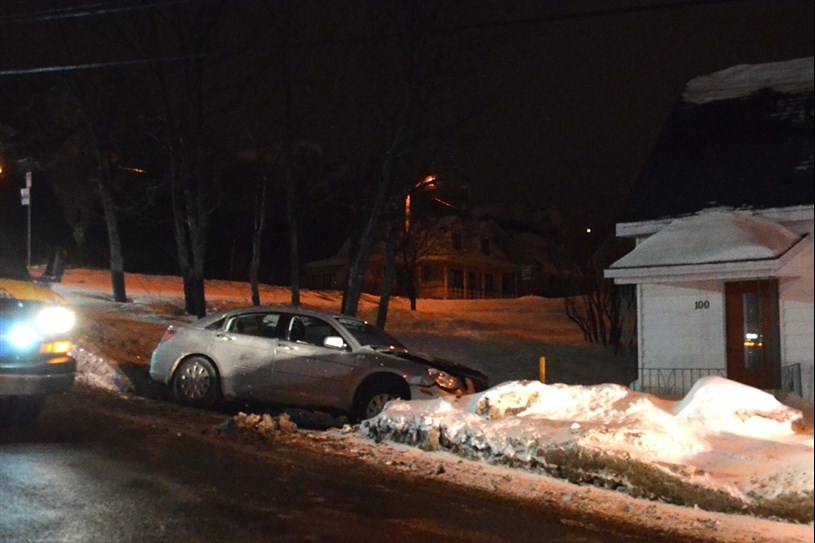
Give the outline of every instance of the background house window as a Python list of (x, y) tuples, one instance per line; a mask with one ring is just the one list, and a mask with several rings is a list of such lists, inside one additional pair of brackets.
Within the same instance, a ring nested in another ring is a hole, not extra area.
[(494, 278), (493, 274), (488, 273), (484, 275), (484, 289), (485, 293), (492, 294), (495, 290), (495, 285)]
[(450, 271), (449, 284), (450, 288), (464, 288), (464, 275), (462, 270), (452, 269)]
[(331, 289), (335, 287), (335, 274), (330, 272), (326, 272), (319, 275), (319, 288), (324, 290)]
[(463, 242), (461, 233), (460, 232), (456, 232), (452, 234), (452, 240), (453, 248), (458, 251), (462, 250), (463, 246)]
[(482, 238), (481, 243), (481, 249), (483, 254), (488, 255), (490, 254), (490, 240), (486, 238)]
[(426, 265), (421, 267), (421, 281), (425, 283), (430, 282), (439, 282), (443, 280), (443, 268), (438, 265)]
[(509, 295), (515, 295), (515, 274), (506, 272), (502, 274), (502, 295), (506, 296)]

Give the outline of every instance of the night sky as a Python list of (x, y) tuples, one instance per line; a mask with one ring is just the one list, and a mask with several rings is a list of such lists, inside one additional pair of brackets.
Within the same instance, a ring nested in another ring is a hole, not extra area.
[[(614, 219), (672, 107), (688, 79), (732, 66), (783, 60), (813, 55), (813, 3), (809, 1), (728, 1), (722, 2), (571, 2), (572, 8), (594, 15), (535, 20), (509, 28), (504, 54), (482, 75), (499, 86), (485, 114), (484, 132), (479, 132), (461, 148), (470, 150), (477, 164), (483, 197), (534, 202), (543, 205), (554, 203), (578, 220)], [(507, 193), (507, 176), (519, 182)], [(641, 5), (637, 10), (613, 9)]]
[[(557, 209), (570, 228), (609, 232), (665, 120), (688, 79), (735, 65), (778, 61), (813, 55), (813, 2), (809, 0), (677, 1), (620, 0), (610, 1), (475, 1), (463, 3), (467, 8), (458, 23), (448, 28), (452, 39), (460, 48), (483, 43), (479, 58), (447, 84), (470, 106), (468, 121), (436, 150), (435, 165), (454, 170), (471, 185), (473, 204), (505, 204)], [(31, 68), (64, 65), (64, 59), (48, 39), (59, 26), (77, 22), (19, 19), (19, 14), (46, 13), (56, 5), (83, 5), (87, 2), (6, 1), (0, 20), (0, 85), (4, 93), (34, 76), (19, 73)], [(329, 22), (312, 21), (303, 35), (312, 40), (331, 39), (357, 32), (352, 18), (343, 22), (345, 2), (307, 3)], [(317, 136), (325, 129), (318, 120), (335, 114), (336, 106), (309, 87), (310, 111), (323, 113), (304, 125), (304, 134)], [(106, 45), (87, 41), (81, 49), (84, 62), (105, 62), (117, 57)], [(340, 85), (333, 80), (320, 82), (317, 88)], [(28, 33), (29, 39), (20, 39), (20, 32)]]

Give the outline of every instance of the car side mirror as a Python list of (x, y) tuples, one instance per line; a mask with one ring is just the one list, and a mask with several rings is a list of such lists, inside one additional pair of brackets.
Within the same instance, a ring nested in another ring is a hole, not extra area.
[(339, 349), (346, 349), (346, 344), (342, 337), (338, 336), (327, 336), (323, 341), (323, 346), (328, 348)]

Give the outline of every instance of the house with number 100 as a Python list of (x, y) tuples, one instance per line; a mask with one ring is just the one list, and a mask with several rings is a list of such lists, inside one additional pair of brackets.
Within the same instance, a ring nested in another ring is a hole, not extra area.
[(615, 227), (617, 237), (634, 239), (635, 248), (605, 269), (605, 275), (619, 285), (635, 285), (637, 300), (638, 374), (635, 389), (678, 396), (687, 392), (697, 378), (716, 374), (775, 393), (793, 392), (813, 402), (813, 146), (813, 57), (756, 65), (738, 65), (690, 80), (671, 112)]

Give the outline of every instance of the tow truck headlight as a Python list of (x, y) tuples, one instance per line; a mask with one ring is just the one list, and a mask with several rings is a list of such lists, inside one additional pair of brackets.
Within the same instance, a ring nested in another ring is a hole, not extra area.
[(41, 310), (37, 315), (35, 319), (37, 327), (42, 334), (48, 335), (64, 333), (72, 329), (75, 323), (75, 316), (72, 311), (64, 307), (54, 306), (56, 307), (47, 307)]
[(445, 372), (434, 368), (428, 368), (427, 372), (431, 379), (441, 388), (447, 390), (454, 390), (462, 387), (460, 380), (456, 377)]
[(42, 309), (34, 315), (11, 323), (8, 329), (4, 330), (3, 334), (13, 349), (19, 352), (27, 351), (39, 345), (40, 352), (53, 354), (66, 353), (71, 349), (71, 341), (63, 336), (73, 328), (76, 319), (74, 313), (67, 308), (58, 306), (51, 306)]
[(29, 348), (40, 340), (40, 336), (30, 324), (25, 323), (16, 325), (9, 331), (8, 336), (9, 341), (16, 349), (25, 350)]

